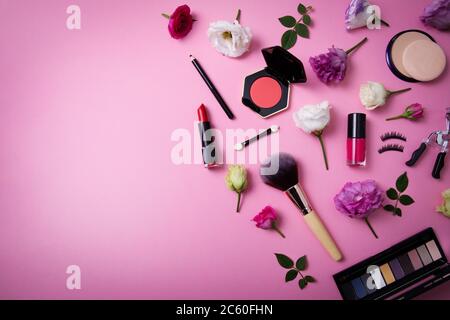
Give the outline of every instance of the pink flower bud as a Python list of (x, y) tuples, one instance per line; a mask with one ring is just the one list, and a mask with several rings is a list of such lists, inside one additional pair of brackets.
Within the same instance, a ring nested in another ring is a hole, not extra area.
[(421, 104), (417, 103), (414, 103), (406, 108), (405, 112), (405, 116), (409, 119), (415, 120), (416, 119), (422, 118), (424, 113), (424, 109)]

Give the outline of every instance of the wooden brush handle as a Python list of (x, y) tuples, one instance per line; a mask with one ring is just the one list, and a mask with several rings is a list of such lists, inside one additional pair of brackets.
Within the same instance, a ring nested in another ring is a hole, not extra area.
[(322, 245), (328, 252), (335, 261), (339, 261), (342, 259), (342, 255), (331, 236), (326, 228), (323, 224), (320, 218), (315, 212), (316, 211), (312, 211), (305, 215), (304, 214), (304, 218), (311, 231), (315, 234), (316, 238), (320, 241)]

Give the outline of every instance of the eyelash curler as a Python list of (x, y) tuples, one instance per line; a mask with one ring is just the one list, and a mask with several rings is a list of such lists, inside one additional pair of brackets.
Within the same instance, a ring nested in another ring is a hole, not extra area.
[(440, 147), (440, 151), (436, 159), (432, 173), (432, 176), (436, 179), (440, 179), (440, 172), (444, 166), (444, 162), (446, 155), (448, 151), (450, 136), (450, 108), (447, 108), (446, 113), (446, 131), (435, 131), (430, 134), (427, 139), (422, 142), (418, 149), (414, 151), (412, 155), (410, 160), (406, 162), (406, 165), (411, 167), (415, 165), (426, 149), (428, 145), (432, 143)]

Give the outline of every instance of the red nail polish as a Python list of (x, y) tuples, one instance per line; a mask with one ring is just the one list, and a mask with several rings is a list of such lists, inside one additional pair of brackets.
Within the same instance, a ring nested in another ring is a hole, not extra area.
[(366, 115), (362, 113), (353, 113), (348, 115), (348, 123), (347, 146), (347, 165), (352, 166), (366, 166)]

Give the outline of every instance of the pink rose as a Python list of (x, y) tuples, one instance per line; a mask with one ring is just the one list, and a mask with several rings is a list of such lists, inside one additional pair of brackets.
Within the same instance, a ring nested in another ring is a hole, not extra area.
[(193, 19), (190, 13), (190, 9), (188, 5), (182, 5), (177, 8), (170, 16), (169, 20), (168, 29), (171, 36), (175, 39), (179, 39), (183, 38), (191, 31), (193, 23)]
[(267, 206), (253, 218), (252, 221), (256, 222), (256, 227), (267, 230), (272, 229), (276, 231), (284, 238), (285, 238), (284, 234), (279, 230), (276, 224), (277, 217), (276, 214), (275, 210), (271, 207)]

